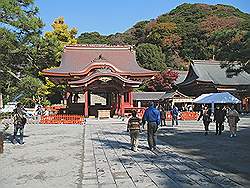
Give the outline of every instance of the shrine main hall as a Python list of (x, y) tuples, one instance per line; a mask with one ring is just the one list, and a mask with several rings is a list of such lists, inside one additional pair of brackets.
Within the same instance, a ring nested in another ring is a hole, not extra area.
[(49, 78), (54, 84), (63, 84), (67, 86), (65, 94), (65, 98), (67, 102), (67, 112), (73, 114), (84, 114), (85, 117), (92, 116), (97, 116), (98, 110), (109, 110), (111, 115), (118, 115), (123, 116), (126, 109), (133, 107), (133, 97), (132, 92), (134, 88), (138, 88), (143, 80), (152, 78), (157, 72), (145, 69), (139, 66), (136, 60), (135, 51), (132, 46), (119, 46), (97, 45), (70, 45), (64, 47), (64, 50), (61, 63), (59, 67), (51, 69), (42, 70), (43, 75)]

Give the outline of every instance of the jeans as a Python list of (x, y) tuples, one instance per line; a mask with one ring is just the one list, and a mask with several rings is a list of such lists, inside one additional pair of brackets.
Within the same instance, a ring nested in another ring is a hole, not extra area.
[(158, 124), (157, 126), (156, 122), (149, 122), (148, 124), (148, 128), (147, 132), (148, 136), (148, 144), (150, 149), (152, 149), (156, 147), (157, 137), (156, 133), (158, 128)]

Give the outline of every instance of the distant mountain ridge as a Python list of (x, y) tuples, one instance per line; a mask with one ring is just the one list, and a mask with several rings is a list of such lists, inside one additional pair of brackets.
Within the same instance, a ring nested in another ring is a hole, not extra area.
[[(78, 38), (78, 43), (86, 43), (113, 44), (128, 44), (135, 45), (138, 53), (140, 53), (140, 48), (150, 48), (154, 50), (145, 50), (141, 53), (153, 53), (149, 56), (154, 56), (154, 52), (158, 51), (164, 55), (157, 57), (157, 62), (161, 56), (162, 65), (153, 66), (153, 70), (161, 70), (165, 67), (171, 67), (179, 69), (186, 69), (190, 60), (197, 59), (233, 60), (244, 59), (242, 60), (249, 59), (250, 49), (250, 14), (243, 12), (232, 6), (219, 4), (215, 5), (199, 4), (191, 4), (185, 3), (166, 13), (161, 15), (155, 19), (148, 21), (140, 21), (123, 33), (118, 33), (107, 36), (100, 35), (98, 32), (82, 33)], [(138, 61), (144, 67), (150, 67), (139, 58)], [(154, 44), (158, 48), (153, 48)]]

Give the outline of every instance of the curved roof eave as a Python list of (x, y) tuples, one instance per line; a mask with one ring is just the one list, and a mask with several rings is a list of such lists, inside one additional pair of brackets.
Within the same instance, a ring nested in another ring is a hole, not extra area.
[(97, 78), (98, 77), (114, 77), (122, 81), (123, 82), (130, 84), (134, 84), (138, 85), (142, 83), (141, 82), (127, 79), (123, 77), (118, 74), (114, 73), (95, 73), (93, 74), (88, 77), (78, 80), (74, 81), (70, 81), (69, 84), (73, 85), (77, 85), (80, 84), (78, 85), (82, 84), (80, 85), (90, 82), (92, 80)]

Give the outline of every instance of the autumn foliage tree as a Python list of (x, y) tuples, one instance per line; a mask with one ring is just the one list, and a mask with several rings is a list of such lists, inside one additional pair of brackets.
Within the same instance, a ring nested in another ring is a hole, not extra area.
[(152, 79), (148, 80), (146, 80), (144, 84), (145, 84), (146, 89), (144, 90), (151, 91), (170, 91), (173, 87), (174, 82), (177, 80), (178, 76), (178, 72), (168, 69), (164, 71), (155, 75)]

